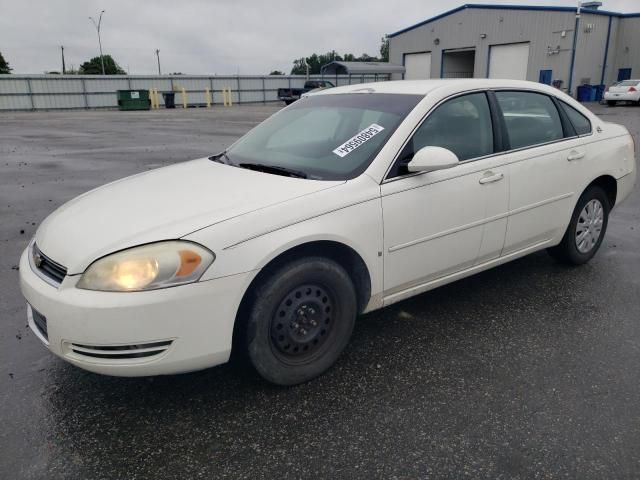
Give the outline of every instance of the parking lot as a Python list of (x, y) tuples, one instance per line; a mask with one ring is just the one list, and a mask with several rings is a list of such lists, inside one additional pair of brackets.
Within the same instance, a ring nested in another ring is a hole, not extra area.
[[(637, 478), (640, 471), (640, 194), (637, 188), (628, 201), (613, 211), (603, 247), (590, 264), (574, 268), (558, 265), (544, 251), (359, 318), (351, 342), (335, 367), (315, 381), (293, 388), (272, 387), (239, 362), (181, 376), (146, 378), (112, 378), (85, 372), (53, 357), (27, 329), (25, 303), (18, 288), (18, 258), (42, 220), (60, 204), (96, 186), (139, 172), (217, 152), (278, 109), (276, 105), (144, 112), (85, 111), (0, 113), (0, 478), (24, 479), (261, 478), (571, 478), (592, 479)], [(592, 107), (607, 120), (627, 125), (640, 148), (640, 107)]]

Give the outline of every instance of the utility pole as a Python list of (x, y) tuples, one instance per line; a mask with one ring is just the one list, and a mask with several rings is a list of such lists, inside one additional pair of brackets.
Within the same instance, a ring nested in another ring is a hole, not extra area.
[(157, 57), (158, 71), (158, 75), (161, 75), (161, 68), (159, 54), (159, 49), (156, 49), (155, 52)]
[(572, 95), (572, 87), (574, 71), (575, 59), (576, 55), (578, 32), (580, 26), (581, 10), (581, 1), (578, 1), (576, 12), (574, 30), (572, 49), (568, 79), (568, 83), (567, 94)]
[(66, 72), (65, 65), (64, 50), (64, 46), (61, 46), (61, 50), (62, 66), (62, 74), (64, 75)]
[(102, 75), (105, 75), (105, 70), (102, 50), (100, 33), (101, 23), (102, 16), (105, 11), (106, 10), (102, 10), (100, 13), (98, 22), (97, 23), (93, 17), (89, 17), (89, 18), (93, 24), (96, 29), (98, 37), (100, 57), (102, 70)]

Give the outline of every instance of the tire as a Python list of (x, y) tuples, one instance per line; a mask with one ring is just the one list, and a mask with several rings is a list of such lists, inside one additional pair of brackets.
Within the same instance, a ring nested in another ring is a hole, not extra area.
[(607, 103), (608, 106), (611, 107), (615, 107), (616, 105), (616, 101), (610, 100), (608, 100)]
[(295, 101), (293, 100), (285, 100), (284, 102), (286, 106), (290, 105)]
[(560, 262), (575, 265), (580, 265), (586, 263), (594, 256), (600, 247), (606, 232), (610, 208), (608, 197), (602, 188), (595, 186), (591, 186), (582, 194), (577, 203), (566, 231), (560, 244), (547, 250), (549, 254)]
[(277, 385), (288, 386), (306, 382), (320, 375), (333, 365), (347, 344), (352, 333), (357, 313), (357, 304), (355, 288), (347, 272), (337, 262), (321, 257), (311, 257), (290, 262), (272, 273), (254, 290), (249, 311), (244, 326), (240, 331), (243, 338), (245, 353), (255, 370), (266, 380)]

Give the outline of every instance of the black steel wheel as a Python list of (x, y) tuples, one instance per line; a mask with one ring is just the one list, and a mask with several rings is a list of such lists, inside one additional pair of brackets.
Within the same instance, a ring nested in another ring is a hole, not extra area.
[(335, 309), (335, 297), (327, 287), (317, 284), (306, 284), (292, 290), (285, 296), (274, 312), (271, 322), (271, 336), (272, 344), (284, 361), (292, 364), (303, 363), (320, 353), (331, 335), (334, 323), (332, 319)]
[(354, 326), (357, 309), (355, 288), (347, 272), (337, 263), (329, 259), (318, 257), (312, 257), (293, 261), (274, 271), (259, 284), (253, 292), (252, 304), (242, 332), (246, 353), (252, 365), (263, 378), (278, 385), (293, 385), (307, 381), (321, 374), (333, 365), (347, 344)]

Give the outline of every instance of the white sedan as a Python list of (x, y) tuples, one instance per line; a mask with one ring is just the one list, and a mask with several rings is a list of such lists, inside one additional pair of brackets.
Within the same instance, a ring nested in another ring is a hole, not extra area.
[(617, 83), (608, 88), (604, 95), (604, 99), (609, 106), (614, 106), (619, 102), (623, 101), (627, 102), (631, 102), (635, 104), (640, 104), (640, 80), (625, 80)]
[(581, 265), (591, 259), (602, 243), (610, 211), (632, 192), (636, 176), (633, 139), (624, 127), (603, 121), (562, 92), (540, 84), (520, 81), (476, 79), (391, 82), (348, 86), (317, 92), (276, 113), (220, 154), (136, 175), (93, 190), (60, 207), (43, 222), (20, 260), (21, 289), (28, 303), (28, 323), (35, 334), (54, 354), (81, 368), (105, 374), (127, 376), (171, 374), (202, 369), (226, 362), (233, 348), (245, 355), (265, 379), (285, 386), (306, 381), (330, 368), (347, 344), (357, 316), (542, 249), (564, 262)]

